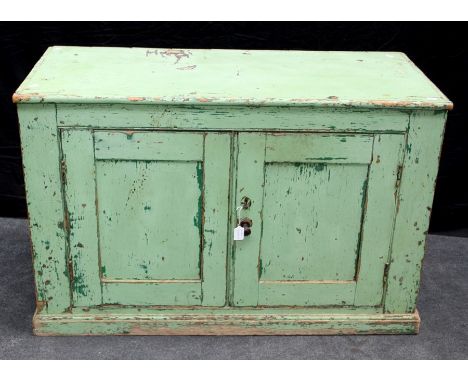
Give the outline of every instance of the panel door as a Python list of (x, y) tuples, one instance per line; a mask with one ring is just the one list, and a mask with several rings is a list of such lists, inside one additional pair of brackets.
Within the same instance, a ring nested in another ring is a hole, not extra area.
[(265, 134), (239, 133), (237, 168), (236, 207), (245, 196), (251, 200), (251, 206), (241, 210), (241, 218), (252, 219), (251, 234), (240, 241), (235, 241), (233, 304), (239, 306), (377, 306), (381, 304), (384, 286), (384, 274), (391, 242), (396, 204), (397, 173), (404, 140), (404, 135), (381, 135), (279, 134)]
[(97, 131), (75, 129), (62, 131), (62, 145), (65, 169), (65, 194), (70, 227), (69, 242), (69, 257), (72, 273), (73, 306), (90, 306), (104, 304), (138, 305), (221, 306), (225, 304), (226, 286), (226, 254), (230, 157), (230, 138), (229, 134), (132, 131)]

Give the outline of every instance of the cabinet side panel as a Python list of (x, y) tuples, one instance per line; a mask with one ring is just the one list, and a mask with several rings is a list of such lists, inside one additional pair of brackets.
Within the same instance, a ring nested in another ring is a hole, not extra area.
[(401, 176), (400, 191), (397, 202), (397, 212), (385, 302), (385, 312), (414, 312), (420, 283), (420, 273), (433, 198), (439, 158), (446, 116), (446, 112), (430, 111), (422, 111), (413, 114), (410, 119), (410, 123), (407, 140), (404, 164)]
[(18, 105), (24, 172), (27, 197), (33, 261), (38, 302), (44, 302), (48, 313), (62, 312), (69, 308), (70, 304), (69, 277), (66, 258), (66, 231), (67, 224), (64, 213), (61, 188), (59, 139), (57, 131), (55, 105), (47, 104), (33, 104), (29, 105)]

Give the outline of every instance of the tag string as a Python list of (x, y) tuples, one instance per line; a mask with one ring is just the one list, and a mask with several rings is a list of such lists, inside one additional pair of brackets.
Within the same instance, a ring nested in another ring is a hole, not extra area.
[(239, 205), (236, 209), (237, 217), (237, 222), (239, 226), (240, 223), (240, 212), (243, 208), (242, 204), (240, 207)]

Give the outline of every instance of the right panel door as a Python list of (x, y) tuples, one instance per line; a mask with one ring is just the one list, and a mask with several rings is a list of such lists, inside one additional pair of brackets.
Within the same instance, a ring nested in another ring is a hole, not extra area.
[(240, 205), (242, 198), (250, 198), (251, 206), (240, 211), (240, 217), (252, 219), (251, 234), (240, 241), (235, 241), (233, 303), (237, 306), (377, 306), (381, 304), (384, 287), (384, 275), (391, 243), (398, 185), (397, 181), (404, 136), (399, 134), (335, 134), (301, 133), (284, 134), (240, 133), (238, 143), (236, 205)]

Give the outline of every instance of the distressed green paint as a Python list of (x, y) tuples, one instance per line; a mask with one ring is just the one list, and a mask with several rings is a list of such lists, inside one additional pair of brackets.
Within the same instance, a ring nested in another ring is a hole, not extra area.
[[(194, 315), (203, 314), (212, 315), (216, 317), (227, 314), (231, 314), (235, 315), (242, 314), (250, 314), (266, 312), (269, 314), (295, 314), (306, 315), (304, 314), (318, 315), (351, 314), (362, 314), (369, 315), (382, 314), (382, 307), (362, 307), (346, 306), (332, 307), (328, 306), (302, 307), (274, 307), (266, 309), (227, 306), (221, 307), (208, 307), (189, 306), (185, 307), (173, 307), (169, 312), (180, 315)], [(168, 313), (168, 309), (164, 307), (132, 306), (111, 305), (104, 307), (77, 307), (72, 309), (71, 313), (78, 318), (82, 315), (95, 315), (104, 314), (130, 316), (146, 315), (153, 313), (159, 315)], [(61, 314), (47, 314), (46, 317), (53, 319), (63, 317)], [(38, 313), (43, 314), (43, 312)]]
[(46, 310), (51, 313), (62, 312), (69, 308), (71, 300), (69, 286), (69, 277), (66, 252), (67, 243), (65, 230), (68, 224), (65, 218), (61, 186), (61, 174), (59, 140), (55, 117), (55, 106), (50, 104), (36, 104), (34, 105), (18, 105), (23, 161), (31, 239), (31, 247), (35, 277), (36, 297), (38, 303), (45, 304)]
[[(235, 196), (236, 206), (240, 206), (240, 201), (243, 196), (248, 196), (252, 201), (251, 207), (247, 210), (241, 210), (240, 218), (247, 217), (253, 221), (252, 232), (251, 236), (242, 241), (234, 242), (235, 259), (234, 264), (233, 295), (232, 302), (234, 306), (258, 306), (258, 285), (259, 249), (261, 241), (262, 227), (262, 213), (264, 178), (264, 166), (266, 135), (254, 133), (240, 133), (238, 139), (237, 171), (236, 182), (236, 191)], [(234, 207), (232, 215), (234, 228), (238, 223)]]
[(69, 222), (69, 257), (72, 267), (72, 278), (71, 282), (73, 301), (74, 306), (90, 306), (102, 304), (99, 271), (98, 227), (96, 219), (97, 207), (95, 189), (96, 174), (93, 147), (93, 135), (91, 130), (76, 130), (74, 131), (63, 131), (61, 135), (62, 140), (63, 162), (66, 173), (64, 193)]
[[(395, 207), (394, 195), (399, 156), (404, 139), (403, 135), (390, 135), (386, 136), (348, 135), (345, 140), (335, 135), (265, 134), (265, 158), (250, 164), (253, 173), (262, 174), (253, 179), (239, 173), (238, 188), (246, 188), (251, 196), (253, 187), (258, 196), (254, 212), (249, 210), (244, 213), (261, 215), (259, 231), (260, 241), (247, 239), (236, 244), (236, 257), (235, 292), (249, 296), (251, 300), (234, 300), (235, 305), (286, 305), (303, 306), (326, 305), (353, 305), (366, 306), (379, 305), (383, 295), (383, 274), (388, 257)], [(259, 146), (257, 151), (261, 153), (261, 135), (241, 134), (239, 156), (252, 157), (246, 150), (257, 140)], [(253, 299), (253, 290), (258, 290), (257, 304)]]
[(381, 305), (383, 295), (385, 265), (388, 261), (393, 229), (396, 202), (395, 197), (398, 167), (401, 162), (401, 157), (404, 140), (404, 135), (375, 135), (372, 161), (369, 167), (369, 174), (366, 183), (363, 187), (363, 192), (366, 192), (363, 207), (363, 216), (360, 239), (358, 268), (356, 276), (357, 280), (354, 305)]
[(131, 282), (102, 282), (102, 288), (103, 304), (135, 305), (182, 306), (202, 305), (202, 287), (200, 281), (184, 280), (175, 280), (175, 282), (145, 282), (141, 283)]
[[(70, 219), (70, 253), (73, 263), (73, 293), (75, 306), (106, 304), (143, 305), (198, 305), (219, 306), (225, 303), (225, 274), (228, 201), (225, 197), (229, 185), (230, 135), (214, 133), (207, 137), (200, 133), (172, 133), (94, 132), (87, 130), (65, 130), (61, 136), (67, 173), (65, 192)], [(79, 161), (84, 153), (87, 161)]]
[(128, 313), (118, 313), (109, 308), (105, 308), (96, 313), (49, 315), (35, 315), (34, 320), (35, 335), (114, 335), (118, 334), (141, 335), (155, 334), (164, 335), (222, 334), (259, 335), (274, 335), (281, 334), (285, 335), (304, 334), (342, 335), (347, 334), (413, 334), (419, 332), (419, 314), (406, 314), (356, 313), (349, 311), (336, 315), (330, 312), (317, 312), (310, 309), (304, 312), (276, 311), (267, 313), (257, 310), (244, 309), (240, 310), (193, 310), (189, 311), (179, 310)]
[(155, 48), (107, 48), (54, 46), (48, 49), (40, 63), (16, 92), (27, 102), (90, 103), (118, 103), (179, 104), (196, 105), (208, 103), (212, 105), (229, 104), (235, 105), (256, 104), (260, 105), (331, 106), (340, 105), (370, 107), (391, 106), (405, 108), (414, 108), (428, 106), (435, 108), (445, 108), (451, 104), (444, 95), (428, 81), (405, 54), (397, 52), (347, 52), (240, 50), (198, 50)]
[[(420, 321), (415, 307), (438, 160), (447, 110), (453, 105), (402, 53), (236, 51), (55, 47), (49, 49), (13, 97), (18, 104), (38, 304), (34, 320), (35, 334), (312, 334), (417, 333)], [(233, 243), (232, 229), (238, 224), (235, 209), (245, 195), (253, 202), (240, 216), (253, 219), (252, 235)]]
[(96, 160), (96, 170), (101, 264), (106, 267), (106, 280), (155, 280), (200, 279), (200, 270), (198, 266), (201, 223), (193, 224), (193, 217), (198, 215), (198, 201), (202, 196), (196, 177), (196, 168), (200, 162), (149, 161), (145, 162), (125, 160), (120, 161)]
[(231, 141), (231, 176), (229, 188), (229, 213), (228, 218), (227, 257), (227, 300), (226, 302), (229, 307), (233, 306), (235, 285), (235, 264), (236, 260), (235, 243), (236, 243), (233, 239), (233, 230), (238, 224), (236, 208), (238, 207), (238, 200), (235, 196), (237, 193), (237, 176), (238, 168), (239, 138), (239, 134), (233, 134)]
[(405, 162), (401, 175), (400, 191), (398, 195), (397, 212), (388, 277), (387, 293), (385, 299), (385, 312), (414, 312), (416, 308), (416, 301), (419, 290), (421, 269), (432, 204), (446, 117), (446, 114), (438, 113), (431, 111), (420, 111), (412, 116), (408, 133), (408, 143), (405, 155)]
[[(203, 134), (189, 134), (185, 133), (177, 134), (161, 132), (157, 134), (149, 132), (137, 132), (132, 131), (95, 131), (95, 155), (96, 159), (138, 160), (150, 160), (193, 161), (201, 161), (203, 157)], [(126, 139), (131, 136), (133, 139)]]
[(314, 282), (290, 281), (283, 282), (279, 281), (259, 281), (259, 289), (258, 306), (265, 306), (329, 306), (351, 305), (353, 304), (355, 289), (355, 282), (338, 282), (330, 281), (315, 283)]
[(279, 280), (354, 280), (357, 253), (355, 249), (359, 239), (362, 199), (361, 184), (367, 177), (367, 165), (324, 164), (320, 163), (312, 164), (305, 163), (298, 166), (293, 166), (298, 163), (267, 163), (265, 170), (265, 183), (263, 209), (263, 223), (260, 259), (262, 260), (263, 270), (260, 280), (272, 281)]
[(392, 133), (405, 131), (408, 124), (409, 111), (384, 109), (372, 111), (364, 109), (342, 108), (332, 108), (290, 107), (286, 106), (280, 107), (266, 106), (262, 107), (244, 106), (219, 106), (215, 108), (211, 106), (156, 105), (118, 104), (113, 105), (99, 104), (60, 104), (56, 107), (59, 127), (76, 127), (110, 129), (121, 128), (144, 129), (160, 129), (234, 131), (293, 131), (297, 130), (318, 131), (348, 131), (361, 132), (376, 131)]
[(199, 232), (199, 234), (201, 234), (202, 226), (201, 226), (203, 218), (203, 191), (204, 185), (203, 176), (204, 174), (202, 162), (197, 162), (196, 169), (196, 178), (199, 191), (199, 195), (197, 204), (198, 208), (197, 207), (197, 212), (194, 216), (193, 221), (193, 225), (198, 228)]
[(224, 306), (226, 301), (227, 270), (226, 272), (228, 249), (227, 245), (228, 239), (228, 224), (229, 218), (228, 214), (229, 200), (230, 157), (231, 139), (230, 135), (226, 134), (211, 133), (206, 135), (205, 144), (204, 177), (203, 181), (204, 189), (204, 205), (203, 240), (202, 299), (202, 306)]
[(299, 134), (286, 134), (280, 135), (268, 134), (266, 146), (265, 157), (266, 162), (316, 163), (320, 165), (326, 163), (369, 163), (372, 153), (372, 149), (373, 137), (369, 135), (358, 135), (350, 136), (344, 143), (339, 135), (325, 134), (315, 134), (311, 135)]

